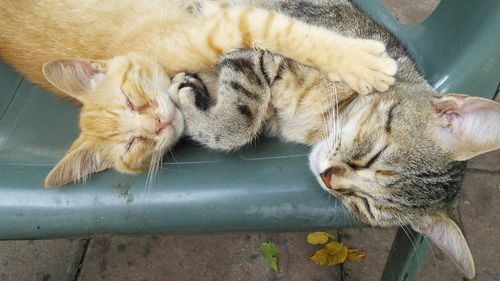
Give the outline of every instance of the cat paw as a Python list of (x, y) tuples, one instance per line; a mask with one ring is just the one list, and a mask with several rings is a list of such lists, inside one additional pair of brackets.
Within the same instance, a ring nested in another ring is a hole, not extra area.
[(381, 92), (387, 91), (391, 85), (395, 83), (394, 75), (396, 74), (398, 66), (396, 61), (388, 56), (386, 52), (385, 45), (381, 42), (375, 40), (355, 39), (350, 38), (349, 48), (346, 48), (339, 59), (339, 63), (336, 66), (337, 72), (329, 77), (333, 80), (337, 79), (346, 83), (351, 88), (358, 93), (363, 95), (370, 93), (374, 90)]
[(209, 100), (208, 92), (204, 84), (200, 78), (195, 74), (185, 72), (177, 74), (172, 78), (172, 83), (169, 89), (169, 95), (173, 102), (183, 111), (189, 110), (190, 109), (207, 110), (209, 106), (210, 98)]

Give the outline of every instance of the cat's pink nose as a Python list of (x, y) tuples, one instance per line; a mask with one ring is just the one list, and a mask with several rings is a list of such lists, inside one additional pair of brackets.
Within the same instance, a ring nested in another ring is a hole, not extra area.
[(321, 179), (322, 181), (328, 189), (332, 189), (331, 183), (332, 173), (332, 169), (329, 168), (320, 174)]
[(155, 132), (157, 135), (161, 133), (162, 130), (171, 126), (173, 124), (170, 122), (165, 122), (160, 120), (162, 119), (156, 118), (155, 131)]

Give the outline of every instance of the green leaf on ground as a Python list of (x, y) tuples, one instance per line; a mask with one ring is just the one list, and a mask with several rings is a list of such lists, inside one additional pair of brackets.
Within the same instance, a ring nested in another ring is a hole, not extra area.
[(270, 242), (265, 242), (261, 243), (260, 248), (261, 253), (265, 259), (266, 263), (273, 269), (277, 272), (278, 272), (278, 262), (277, 258), (278, 252), (277, 248), (275, 244)]

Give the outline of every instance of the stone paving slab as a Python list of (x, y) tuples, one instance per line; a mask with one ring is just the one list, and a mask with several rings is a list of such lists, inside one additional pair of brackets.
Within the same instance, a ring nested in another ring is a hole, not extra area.
[(83, 248), (83, 240), (77, 239), (72, 240), (64, 239), (56, 240), (38, 240), (0, 241), (0, 281), (22, 281), (26, 280), (41, 281), (59, 281), (72, 280), (79, 263)]
[[(477, 171), (467, 173), (463, 183), (460, 207), (464, 228), (464, 233), (469, 243), (473, 257), (474, 255), (477, 274), (476, 280), (498, 280), (500, 273), (500, 239), (500, 173), (493, 173)], [(500, 158), (497, 158), (497, 166), (500, 165)], [(451, 265), (449, 258), (444, 260)]]
[(478, 156), (468, 162), (467, 168), (470, 169), (478, 170), (482, 170), (494, 172), (500, 172), (500, 150), (498, 150), (482, 155)]
[[(306, 244), (305, 239), (306, 233), (253, 233), (247, 234), (180, 235), (140, 237), (127, 236), (113, 237), (102, 237), (93, 240), (89, 247), (79, 280), (83, 281), (118, 280), (138, 280), (142, 281), (165, 280), (185, 281), (198, 280), (203, 281), (248, 280), (334, 280), (337, 273), (336, 268), (326, 268), (315, 266), (309, 261), (309, 254), (314, 251), (314, 247)], [(271, 241), (277, 244), (280, 251), (279, 261), (280, 273), (276, 273), (267, 266), (259, 251), (259, 244), (265, 241)]]

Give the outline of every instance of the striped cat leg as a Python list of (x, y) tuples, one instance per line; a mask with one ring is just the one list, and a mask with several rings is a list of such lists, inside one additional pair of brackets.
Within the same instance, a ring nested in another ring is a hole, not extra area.
[(196, 141), (210, 148), (220, 150), (230, 150), (235, 149), (252, 141), (258, 134), (265, 119), (270, 98), (270, 93), (267, 82), (258, 71), (252, 57), (245, 53), (240, 56), (237, 51), (222, 58), (218, 68), (218, 79), (212, 86), (216, 97), (210, 98), (207, 88), (200, 78), (196, 75), (185, 73), (177, 74), (169, 91), (171, 97), (181, 110), (184, 116), (186, 128), (186, 134)]

